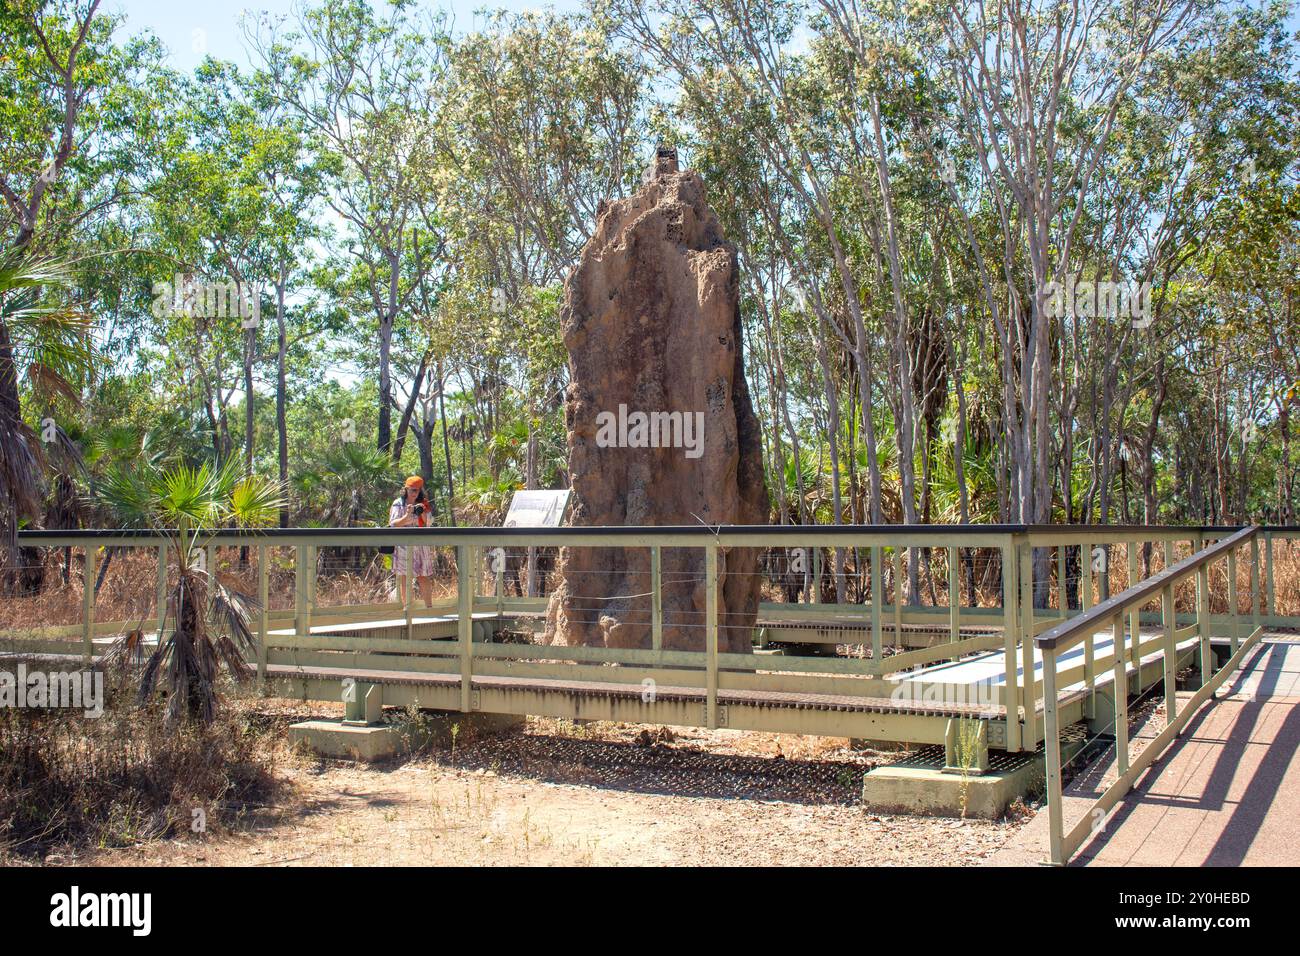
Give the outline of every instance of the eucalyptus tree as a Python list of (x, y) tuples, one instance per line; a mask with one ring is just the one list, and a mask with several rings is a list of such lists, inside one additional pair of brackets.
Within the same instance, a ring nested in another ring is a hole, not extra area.
[(522, 399), (528, 432), (523, 467), (525, 486), (536, 487), (539, 479), (539, 435), (542, 418), (555, 411), (563, 379), (563, 352), (558, 343), (558, 286), (594, 228), (603, 202), (627, 195), (649, 155), (645, 105), (649, 79), (640, 60), (629, 52), (617, 50), (582, 18), (551, 13), (497, 14), (474, 31), (449, 43), (447, 93), (438, 128), (446, 156), (439, 197), (452, 257), (456, 263), (454, 304), (475, 315), (475, 325), (483, 330), (483, 346), (468, 358), (474, 378), (507, 383)]
[(410, 306), (417, 289), (420, 270), (432, 267), (441, 257), (439, 242), (432, 254), (417, 261), (411, 246), (421, 207), (432, 202), (438, 162), (434, 124), (442, 91), (441, 77), (445, 69), (446, 29), (442, 15), (422, 16), (400, 2), (380, 11), (365, 1), (325, 0), (301, 11), (287, 28), (267, 17), (250, 23), (248, 33), (253, 55), (268, 90), (300, 123), (324, 170), (325, 202), (339, 223), (343, 248), (335, 253), (347, 265), (338, 287), (359, 315), (366, 314), (375, 322), (377, 348), (365, 350), (374, 357), (378, 380), (377, 447), (388, 452), (393, 444), (392, 413), (393, 405), (392, 354), (396, 321)]
[(132, 76), (134, 54), (146, 68), (152, 61), (141, 44), (124, 51), (113, 44), (111, 36), (120, 19), (100, 13), (99, 0), (50, 2), (19, 0), (0, 9), (0, 250), (3, 287), (0, 298), (0, 545), (8, 555), (19, 520), (39, 518), (42, 489), (42, 457), (38, 436), (25, 421), (23, 391), (30, 387), (32, 397), (46, 402), (52, 389), (70, 403), (79, 400), (94, 352), (89, 323), (77, 299), (75, 270), (69, 262), (70, 233), (84, 229), (127, 192), (128, 169), (117, 146), (130, 125), (132, 98), (123, 92), (123, 83)]
[[(279, 481), (288, 481), (287, 384), (291, 313), (287, 296), (305, 285), (313, 245), (325, 232), (312, 218), (322, 191), (320, 164), (307, 147), (300, 120), (268, 91), (265, 77), (241, 72), (235, 65), (208, 58), (188, 78), (178, 81), (177, 103), (154, 187), (153, 218), (166, 259), (181, 263), (208, 286), (226, 290), (231, 300), (218, 302), (218, 314), (195, 314), (192, 302), (177, 331), (198, 337), (198, 342), (177, 342), (180, 351), (193, 355), (220, 458), (233, 451), (225, 408), (240, 392), (243, 397), (243, 456), (245, 473), (253, 473), (256, 453), (256, 370), (262, 363), (268, 337), (262, 322), (263, 298), (270, 298), (274, 316), (274, 391)], [(164, 330), (178, 317), (162, 315)], [(312, 330), (294, 328), (294, 335), (310, 335)], [(239, 385), (232, 367), (238, 354)]]
[[(1090, 192), (1128, 92), (1146, 68), (1153, 53), (1177, 42), (1198, 14), (1201, 4), (1179, 0), (1134, 4), (1121, 0), (1083, 5), (1062, 0), (1015, 0), (994, 5), (963, 0), (935, 10), (943, 75), (958, 93), (960, 123), (1001, 226), (1003, 294), (986, 280), (985, 295), (1004, 356), (1004, 389), (1012, 500), (1018, 521), (1042, 523), (1051, 521), (1053, 430), (1050, 414), (1053, 379), (1052, 345), (1062, 319), (1049, 305), (1054, 284), (1065, 284), (1077, 265), (1075, 247)], [(1036, 602), (1047, 600), (1049, 554), (1041, 548), (1035, 555)]]
[[(273, 295), (276, 339), (275, 352), (275, 412), (278, 478), (282, 485), (289, 479), (287, 411), (291, 313), (287, 301), (290, 290), (308, 283), (312, 244), (330, 239), (329, 229), (317, 220), (324, 192), (324, 170), (319, 157), (311, 150), (302, 121), (271, 93), (264, 75), (253, 76), (248, 90), (255, 145), (248, 171), (264, 204), (261, 240), (265, 241), (267, 274), (262, 278)], [(303, 310), (297, 310), (295, 337), (299, 340), (339, 329), (339, 315), (335, 310), (312, 310), (315, 321), (307, 323)], [(288, 508), (282, 508), (280, 525), (288, 525)]]
[(6, 248), (23, 248), (32, 241), (40, 227), (43, 206), (76, 151), (79, 120), (84, 120), (87, 105), (102, 106), (103, 74), (96, 61), (114, 26), (109, 18), (97, 16), (100, 1), (49, 4), (35, 0), (22, 0), (6, 7), (0, 17), (0, 51), (5, 67), (5, 113), (0, 151), (3, 158), (0, 175), (0, 194), (4, 200)]

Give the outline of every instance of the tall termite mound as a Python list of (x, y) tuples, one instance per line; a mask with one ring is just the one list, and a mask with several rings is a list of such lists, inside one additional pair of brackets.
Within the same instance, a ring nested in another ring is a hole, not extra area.
[[(637, 195), (601, 205), (597, 226), (566, 282), (561, 324), (571, 372), (565, 408), (574, 526), (631, 526), (762, 524), (768, 519), (760, 436), (744, 376), (736, 253), (707, 202), (701, 176), (678, 170), (675, 150), (660, 150)], [(547, 634), (553, 642), (626, 648), (651, 647), (650, 549), (565, 547), (560, 554), (561, 581), (549, 604)], [(662, 549), (663, 648), (686, 650), (704, 649), (706, 612), (705, 555), (701, 547), (675, 547)], [(749, 652), (759, 597), (757, 549), (730, 549), (719, 552), (719, 648), (725, 652)]]

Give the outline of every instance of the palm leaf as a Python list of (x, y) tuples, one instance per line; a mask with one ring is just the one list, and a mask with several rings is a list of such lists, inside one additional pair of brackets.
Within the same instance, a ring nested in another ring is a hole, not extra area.
[[(163, 622), (159, 645), (146, 663), (139, 690), (141, 701), (151, 700), (163, 679), (169, 696), (167, 719), (174, 722), (185, 716), (205, 722), (214, 718), (219, 701), (217, 681), (223, 665), (240, 681), (249, 675), (247, 656), (256, 646), (249, 622), (252, 610), (260, 606), (250, 597), (226, 586), (212, 573), (191, 565), (190, 554), (206, 535), (228, 525), (254, 527), (274, 521), (282, 502), (279, 484), (263, 477), (243, 475), (238, 462), (160, 465), (148, 460), (131, 464), (113, 463), (98, 486), (98, 499), (128, 525), (152, 527), (166, 533), (180, 570)], [(129, 649), (123, 646), (114, 653), (126, 654)]]

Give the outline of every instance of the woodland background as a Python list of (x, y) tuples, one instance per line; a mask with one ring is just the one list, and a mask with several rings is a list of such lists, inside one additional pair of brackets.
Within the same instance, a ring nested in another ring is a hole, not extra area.
[[(89, 494), (104, 471), (140, 460), (238, 461), (288, 488), (282, 525), (380, 524), (404, 474), (424, 474), (442, 524), (497, 523), (514, 489), (562, 487), (566, 469), (562, 402), (567, 373), (557, 324), (564, 277), (593, 226), (600, 200), (634, 192), (657, 143), (672, 145), (707, 180), (710, 200), (740, 254), (747, 374), (762, 427), (773, 522), (1296, 522), (1300, 359), (1296, 18), (1287, 3), (871, 0), (599, 0), (580, 13), (498, 14), (465, 31), (421, 4), (317, 0), (286, 20), (250, 14), (242, 22), (251, 68), (209, 59), (190, 74), (175, 71), (150, 33), (130, 34), (95, 2), (10, 0), (0, 21), (0, 494), (5, 528), (114, 525)], [(156, 309), (157, 285), (181, 274), (260, 289), (261, 323)], [(1049, 289), (1069, 278), (1150, 284), (1151, 322), (1053, 311)]]

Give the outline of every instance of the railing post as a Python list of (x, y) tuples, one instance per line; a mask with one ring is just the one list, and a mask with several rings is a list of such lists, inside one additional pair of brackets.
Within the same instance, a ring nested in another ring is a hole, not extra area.
[(956, 547), (947, 547), (948, 569), (948, 591), (950, 626), (950, 642), (960, 641), (960, 593), (958, 573), (958, 551)]
[(706, 633), (707, 694), (706, 703), (706, 726), (710, 729), (715, 729), (718, 725), (717, 702), (718, 678), (718, 562), (717, 545), (711, 544), (706, 546)]
[(1197, 600), (1196, 623), (1199, 642), (1200, 666), (1200, 686), (1204, 686), (1209, 681), (1211, 674), (1210, 654), (1211, 656), (1209, 613), (1209, 588), (1208, 563), (1203, 563), (1198, 567), (1196, 580)]
[[(457, 629), (460, 664), (460, 711), (468, 713), (472, 708), (472, 621), (473, 598), (471, 587), (471, 571), (472, 555), (470, 545), (456, 545), (457, 569)], [(413, 564), (413, 556), (408, 560)], [(411, 593), (408, 586), (408, 598)]]
[[(1176, 562), (1176, 541), (1172, 539), (1167, 539), (1164, 543), (1164, 565), (1166, 569), (1173, 566)], [(1173, 586), (1174, 601), (1173, 604), (1174, 608), (1173, 625), (1177, 629), (1177, 615), (1176, 611), (1177, 601), (1177, 585), (1176, 582)]]
[(660, 546), (656, 545), (651, 547), (651, 593), (652, 615), (652, 648), (656, 651), (662, 650), (663, 621), (662, 602), (662, 556)]
[(1252, 629), (1260, 626), (1261, 607), (1260, 578), (1260, 558), (1258, 540), (1258, 535), (1250, 537), (1250, 576)]
[(404, 609), (406, 636), (408, 640), (414, 640), (414, 631), (413, 616), (415, 581), (414, 569), (415, 557), (415, 548), (407, 546), (405, 552), (407, 565)]
[(1163, 542), (1164, 558), (1164, 565), (1165, 569), (1172, 567), (1176, 562), (1176, 543), (1173, 539), (1168, 539)]
[(1229, 619), (1229, 629), (1232, 651), (1235, 655), (1238, 648), (1240, 636), (1239, 600), (1237, 578), (1237, 562), (1236, 547), (1228, 551), (1227, 560)]
[(157, 599), (156, 605), (158, 622), (157, 627), (160, 643), (161, 641), (165, 623), (168, 595), (167, 589), (168, 579), (167, 545), (159, 545), (158, 550)]
[(1001, 549), (1004, 623), (1004, 680), (1003, 690), (1006, 719), (1007, 750), (1014, 752), (1023, 749), (1022, 726), (1018, 713), (1021, 698), (1017, 673), (1017, 655), (1020, 636), (1019, 581), (1019, 569), (1018, 550), (1013, 537), (1008, 539)]
[(811, 603), (815, 604), (820, 603), (821, 585), (823, 569), (822, 554), (820, 546), (812, 549), (813, 582), (810, 590), (811, 596)]
[(494, 584), (496, 603), (496, 612), (499, 620), (503, 615), (504, 585), (504, 569), (506, 553), (504, 547), (487, 552), (492, 555), (494, 574)]
[(1062, 618), (1067, 617), (1069, 608), (1069, 594), (1067, 548), (1064, 544), (1057, 547), (1058, 609)]
[(1059, 721), (1057, 692), (1056, 651), (1055, 647), (1045, 647), (1042, 652), (1044, 681), (1044, 743), (1049, 829), (1050, 862), (1055, 865), (1064, 865), (1062, 787), (1061, 757), (1059, 735)]
[(305, 546), (300, 544), (295, 548), (295, 583), (294, 614), (295, 634), (299, 636), (305, 635), (305, 614), (306, 608), (305, 585), (306, 574), (305, 569)]
[(315, 611), (317, 599), (318, 579), (318, 547), (312, 544), (308, 550), (308, 608), (309, 622)]
[(1034, 594), (1033, 548), (1026, 539), (1019, 549), (1019, 560), (1020, 608), (1022, 616), (1021, 635), (1022, 702), (1024, 706), (1024, 744), (1027, 749), (1034, 750), (1037, 742), (1037, 717), (1036, 710), (1037, 688), (1036, 670), (1034, 657), (1036, 624)]
[(894, 588), (894, 624), (896, 645), (902, 646), (903, 620), (903, 610), (906, 586), (903, 577), (903, 550), (895, 545), (893, 552)]
[(1080, 547), (1080, 609), (1085, 612), (1093, 607), (1093, 599), (1092, 542), (1084, 542)]
[[(1084, 704), (1086, 716), (1092, 720), (1096, 715), (1096, 696), (1095, 651), (1093, 635), (1088, 633), (1083, 639), (1084, 657), (1084, 676), (1087, 692)], [(1093, 605), (1092, 555), (1091, 542), (1084, 542), (1080, 547), (1080, 601), (1081, 613), (1086, 613)]]
[[(1265, 585), (1264, 596), (1264, 612), (1266, 616), (1271, 617), (1276, 616), (1273, 536), (1272, 531), (1264, 533)], [(1257, 620), (1255, 626), (1260, 625)]]
[(86, 663), (90, 664), (93, 660), (93, 646), (95, 607), (95, 575), (97, 554), (93, 544), (87, 543), (84, 550), (83, 637), (83, 656)]
[(258, 546), (258, 598), (260, 606), (258, 619), (257, 672), (259, 687), (263, 686), (265, 682), (267, 663), (267, 638), (269, 614), (269, 579), (267, 563), (268, 553), (267, 545)]
[[(1137, 668), (1137, 677), (1139, 684), (1139, 693), (1141, 689), (1140, 657), (1141, 629), (1140, 617), (1141, 611), (1140, 606), (1134, 605), (1129, 614), (1129, 656)], [(1140, 572), (1136, 541), (1131, 541), (1126, 544), (1128, 571), (1128, 587), (1131, 588), (1137, 585)]]
[(881, 607), (883, 602), (883, 548), (874, 545), (870, 550), (871, 600), (871, 631), (873, 667), (878, 675), (882, 666), (883, 652), (882, 615)]
[(303, 548), (303, 595), (304, 599), (302, 632), (304, 636), (309, 636), (311, 631), (314, 601), (316, 566), (316, 548), (309, 545)]
[(1123, 615), (1119, 613), (1114, 619), (1112, 627), (1113, 650), (1117, 651), (1114, 655), (1113, 686), (1115, 722), (1115, 740), (1117, 765), (1120, 776), (1128, 772), (1129, 766), (1127, 686), (1127, 668), (1123, 653), (1124, 622)]
[(1175, 594), (1173, 584), (1169, 584), (1162, 590), (1162, 618), (1164, 634), (1164, 689), (1167, 723), (1173, 721), (1176, 715), (1176, 688), (1177, 654)]

